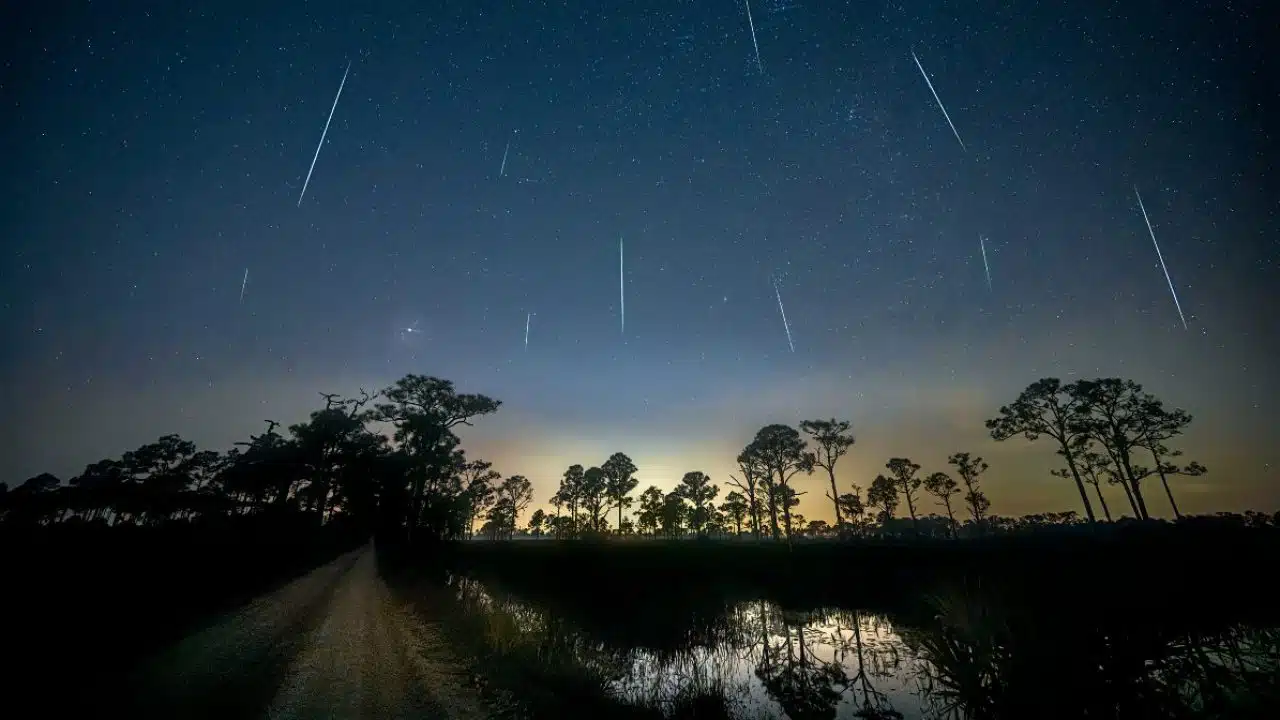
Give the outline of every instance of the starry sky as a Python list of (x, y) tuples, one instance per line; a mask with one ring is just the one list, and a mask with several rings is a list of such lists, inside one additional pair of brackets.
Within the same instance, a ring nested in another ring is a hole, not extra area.
[[(382, 388), (409, 371), (439, 376), (504, 401), (503, 409), (463, 435), (470, 453), (532, 479), (541, 502), (569, 463), (597, 464), (621, 450), (638, 463), (641, 485), (673, 486), (688, 469), (725, 481), (736, 454), (762, 424), (832, 416), (853, 420), (859, 440), (838, 476), (866, 487), (890, 456), (907, 456), (936, 471), (950, 452), (967, 449), (989, 459), (988, 492), (1001, 515), (1077, 508), (1074, 486), (1053, 477), (1050, 447), (989, 439), (981, 423), (1037, 377), (1126, 376), (1197, 417), (1181, 446), (1211, 469), (1207, 477), (1174, 481), (1186, 512), (1280, 507), (1280, 434), (1277, 430), (1280, 258), (1274, 161), (1278, 87), (1262, 3), (898, 2), (771, 0), (742, 0), (342, 2), (47, 2), (0, 9), (0, 394), (13, 422), (0, 438), (0, 475), (12, 485), (43, 470), (65, 477), (171, 431), (219, 450), (274, 421), (297, 422), (322, 404), (317, 393)], [(1186, 317), (1185, 330), (1134, 195), (1138, 187)], [(798, 481), (808, 518), (829, 517), (816, 479)], [(347, 64), (351, 65), (304, 197), (302, 188)], [(913, 50), (955, 125), (958, 142), (911, 55)], [(625, 332), (619, 290), (619, 242), (624, 244)]]

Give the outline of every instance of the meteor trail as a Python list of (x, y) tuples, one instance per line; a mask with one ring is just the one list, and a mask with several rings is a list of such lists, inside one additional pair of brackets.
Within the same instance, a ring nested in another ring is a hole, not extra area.
[(505, 177), (505, 167), (507, 163), (507, 160), (511, 142), (510, 138), (506, 145), (501, 165), (500, 172), (500, 177)]
[(776, 296), (788, 341), (791, 352), (795, 352), (793, 341), (782, 300), (780, 294), (780, 292), (776, 278), (773, 282)]
[(315, 166), (320, 151), (326, 138), (329, 127), (351, 66), (350, 61), (341, 82), (329, 115), (323, 130), (321, 138), (314, 155), (300, 196), (297, 205), (299, 208), (303, 199)]
[(744, 0), (748, 20), (758, 69), (762, 75), (763, 71), (759, 50), (757, 38), (750, 7), (749, 0)]
[(1185, 330), (1188, 329), (1186, 320), (1168, 270), (1157, 241), (1139, 192), (1136, 186), (1134, 188), (1136, 197), (1145, 222), (1157, 253), (1158, 258), (1167, 281), (1172, 297)]
[(246, 268), (242, 282), (242, 285), (239, 302), (242, 304), (246, 286), (247, 284), (248, 268)]
[(623, 239), (620, 235), (619, 244), (619, 280), (620, 298), (621, 320), (621, 331), (625, 336), (625, 297)]
[(928, 75), (925, 71), (913, 50), (912, 51), (912, 57), (925, 80), (944, 116), (961, 146), (963, 150), (967, 150), (954, 125), (946, 109), (935, 90)]
[(526, 323), (526, 329), (524, 341), (525, 348), (527, 351), (528, 345), (530, 328), (532, 313), (528, 313)]
[(980, 235), (980, 245), (987, 283), (990, 291), (992, 290), (992, 284), (990, 270), (987, 255), (985, 248), (985, 238)]

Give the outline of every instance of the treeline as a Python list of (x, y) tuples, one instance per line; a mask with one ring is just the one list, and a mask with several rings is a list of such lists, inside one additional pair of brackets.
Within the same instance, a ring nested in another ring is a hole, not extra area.
[[(1143, 483), (1157, 476), (1176, 518), (1182, 517), (1168, 480), (1175, 475), (1202, 476), (1207, 469), (1197, 462), (1179, 463), (1183, 451), (1169, 447), (1192, 421), (1187, 411), (1169, 408), (1133, 381), (1109, 378), (1063, 384), (1055, 378), (1035, 382), (985, 424), (997, 442), (1023, 435), (1027, 440), (1050, 439), (1067, 467), (1049, 472), (1076, 484), (1086, 514), (1075, 511), (1035, 514), (1013, 519), (990, 514), (991, 502), (980, 484), (989, 463), (967, 451), (949, 455), (946, 470), (927, 472), (908, 458), (892, 457), (865, 490), (856, 483), (842, 489), (836, 479), (836, 465), (856, 444), (848, 420), (803, 420), (798, 428), (777, 424), (763, 427), (737, 457), (739, 472), (728, 479), (730, 489), (716, 505), (721, 489), (702, 471), (691, 471), (668, 493), (652, 485), (634, 498), (636, 466), (625, 453), (615, 453), (599, 466), (570, 465), (550, 499), (551, 513), (536, 509), (528, 523), (529, 534), (573, 538), (606, 535), (642, 535), (671, 538), (686, 536), (744, 536), (790, 541), (798, 537), (901, 535), (944, 537), (1009, 533), (1054, 526), (1072, 526), (1098, 522), (1086, 486), (1092, 486), (1107, 521), (1114, 520), (1101, 486), (1119, 486), (1138, 520), (1150, 520)], [(808, 520), (795, 510), (806, 491), (794, 487), (796, 479), (814, 475), (833, 511), (834, 521)], [(1252, 512), (1242, 516), (1223, 515), (1219, 518), (1253, 526), (1280, 524), (1280, 516)], [(486, 535), (497, 538), (511, 529), (498, 518), (485, 526)], [(623, 514), (635, 505), (634, 518)]]
[[(375, 395), (362, 390), (357, 398), (322, 393), (323, 405), (305, 421), (282, 429), (279, 422), (267, 421), (267, 429), (226, 452), (202, 450), (177, 435), (167, 435), (123, 455), (95, 462), (67, 482), (47, 473), (28, 479), (12, 490), (0, 483), (0, 518), (8, 531), (64, 526), (131, 527), (217, 526), (253, 520), (295, 527), (299, 519), (316, 527), (336, 522), (403, 539), (453, 539), (468, 535), (474, 519), (490, 511), (514, 518), (529, 502), (529, 481), (517, 475), (503, 480), (486, 461), (467, 458), (453, 429), (496, 411), (501, 403), (483, 395), (458, 393), (448, 380), (410, 374)], [(391, 426), (391, 437), (375, 427), (375, 423)]]
[[(727, 494), (702, 471), (689, 471), (671, 492), (652, 486), (635, 496), (637, 467), (627, 455), (617, 452), (597, 467), (569, 466), (550, 500), (551, 513), (538, 508), (527, 521), (528, 533), (566, 538), (610, 535), (681, 536), (748, 536), (789, 542), (798, 537), (894, 535), (937, 536), (977, 535), (1097, 522), (1087, 485), (1091, 486), (1107, 521), (1113, 519), (1102, 485), (1120, 487), (1136, 519), (1149, 519), (1146, 483), (1157, 477), (1176, 518), (1181, 516), (1169, 479), (1207, 472), (1198, 462), (1180, 463), (1182, 452), (1170, 446), (1192, 420), (1183, 409), (1170, 409), (1133, 381), (1110, 378), (1069, 383), (1050, 378), (1034, 382), (986, 424), (994, 439), (1050, 440), (1066, 467), (1050, 471), (1078, 488), (1084, 511), (1038, 514), (1015, 519), (995, 516), (981, 480), (989, 465), (971, 452), (952, 453), (945, 469), (928, 470), (904, 457), (891, 458), (866, 488), (836, 482), (837, 465), (856, 445), (848, 420), (805, 420), (797, 428), (779, 424), (764, 426), (737, 456), (738, 473), (729, 476)], [(500, 402), (483, 395), (459, 393), (448, 380), (410, 374), (380, 392), (348, 397), (322, 393), (323, 405), (302, 422), (283, 428), (276, 421), (227, 452), (203, 450), (174, 434), (116, 457), (95, 462), (67, 482), (45, 473), (12, 488), (0, 483), (0, 518), (8, 528), (84, 524), (113, 527), (211, 523), (250, 517), (297, 516), (317, 526), (337, 521), (401, 539), (448, 540), (470, 537), (479, 522), (481, 534), (492, 539), (513, 537), (532, 499), (531, 482), (521, 474), (504, 478), (488, 461), (467, 458), (453, 429), (499, 410)], [(803, 495), (821, 490), (833, 512), (834, 521), (808, 520), (796, 510)], [(1241, 522), (1270, 525), (1275, 517), (1254, 513)]]

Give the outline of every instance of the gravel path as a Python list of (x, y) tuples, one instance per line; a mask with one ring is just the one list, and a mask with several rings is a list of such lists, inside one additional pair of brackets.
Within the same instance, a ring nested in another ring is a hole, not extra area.
[(200, 718), (267, 718), (283, 720), (369, 718), (396, 720), (427, 718), (470, 720), (488, 716), (439, 635), (399, 604), (378, 575), (374, 550), (371, 545), (346, 555), (254, 601), (240, 611), (187, 638), (148, 663), (137, 677), (134, 716)]

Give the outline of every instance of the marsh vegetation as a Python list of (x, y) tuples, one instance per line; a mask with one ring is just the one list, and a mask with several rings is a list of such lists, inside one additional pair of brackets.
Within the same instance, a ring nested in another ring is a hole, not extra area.
[[(764, 543), (683, 542), (471, 544), (435, 571), (433, 613), (444, 621), (517, 716), (549, 717), (590, 706), (610, 716), (756, 718), (1012, 718), (1020, 717), (1211, 718), (1273, 717), (1280, 704), (1280, 621), (1264, 579), (1245, 559), (1278, 549), (1275, 531), (1219, 525), (1136, 529), (1103, 541), (1046, 544), (1022, 537), (962, 547), (921, 544), (807, 543), (787, 549)], [(1211, 577), (1237, 572), (1229, 594)], [(1186, 567), (1211, 567), (1213, 575), (1189, 577)], [(1158, 546), (1171, 553), (1164, 559), (1148, 556)]]

